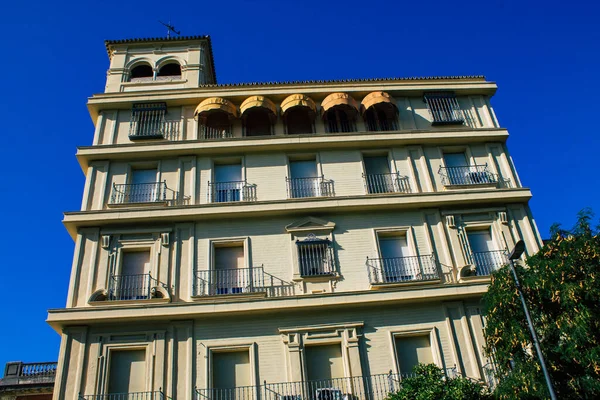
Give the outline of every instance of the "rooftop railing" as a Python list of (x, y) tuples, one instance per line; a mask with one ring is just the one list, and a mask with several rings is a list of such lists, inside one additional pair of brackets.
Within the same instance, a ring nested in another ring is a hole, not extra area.
[(399, 173), (385, 173), (381, 174), (363, 174), (366, 190), (368, 194), (397, 193), (411, 193), (411, 190), (409, 177), (400, 175)]
[(476, 269), (476, 276), (482, 276), (491, 275), (495, 271), (504, 266), (508, 264), (508, 256), (506, 250), (491, 250), (493, 251), (474, 252), (473, 251), (471, 255), (472, 261)]
[(333, 181), (325, 179), (323, 175), (319, 177), (293, 178), (286, 178), (288, 194), (288, 198), (299, 198), (322, 197), (330, 197), (335, 196)]
[(440, 276), (434, 255), (425, 255), (423, 256), (395, 257), (391, 258), (367, 258), (368, 275), (371, 284), (380, 284), (439, 280)]
[(251, 185), (244, 181), (231, 181), (227, 182), (209, 182), (208, 201), (212, 203), (234, 202), (249, 201), (256, 201), (256, 185)]
[(198, 270), (194, 272), (193, 292), (195, 296), (210, 296), (243, 294), (258, 293), (264, 293), (268, 297), (274, 297), (291, 296), (295, 294), (294, 285), (263, 271), (265, 270), (261, 265), (260, 267), (229, 269)]
[(125, 393), (100, 394), (94, 395), (79, 395), (79, 400), (171, 400), (170, 397), (165, 395), (162, 391), (135, 392)]
[(111, 275), (110, 277), (108, 291), (108, 296), (107, 300), (111, 301), (130, 300), (144, 300), (152, 298), (152, 289), (158, 286), (159, 282), (149, 274), (135, 274), (133, 275)]
[(5, 367), (4, 376), (0, 381), (0, 386), (5, 385), (32, 384), (43, 384), (41, 385), (51, 384), (54, 382), (57, 370), (57, 362), (48, 362), (26, 363), (18, 361), (16, 362), (8, 362)]
[[(438, 172), (441, 178), (442, 184), (446, 186), (453, 185), (481, 185), (498, 184), (499, 180), (497, 175), (489, 171), (487, 164), (483, 165), (476, 165), (452, 167), (440, 167)], [(507, 185), (509, 183), (503, 180), (503, 184)]]
[(165, 203), (168, 205), (181, 205), (186, 203), (189, 199), (179, 195), (179, 193), (167, 187), (166, 181), (162, 182), (158, 182), (133, 184), (113, 184), (109, 205), (121, 205), (147, 203)]

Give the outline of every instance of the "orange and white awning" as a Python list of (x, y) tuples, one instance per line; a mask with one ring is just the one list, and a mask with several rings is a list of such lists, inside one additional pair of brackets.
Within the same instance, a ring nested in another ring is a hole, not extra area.
[(275, 115), (277, 115), (277, 107), (272, 101), (267, 98), (263, 96), (251, 96), (242, 103), (240, 107), (240, 112), (242, 115), (251, 108), (260, 107), (264, 108), (271, 112)]
[(367, 110), (373, 105), (383, 103), (390, 104), (396, 107), (395, 101), (393, 97), (388, 94), (389, 93), (379, 91), (369, 93), (362, 101), (361, 104), (361, 112), (363, 113)]
[(231, 102), (229, 100), (218, 97), (212, 97), (204, 100), (198, 105), (195, 111), (194, 115), (196, 118), (200, 114), (215, 110), (220, 110), (225, 112), (235, 117), (239, 116), (238, 115), (238, 111), (236, 106)]
[(334, 107), (342, 105), (350, 107), (358, 112), (359, 106), (355, 99), (347, 93), (332, 93), (323, 100), (321, 104), (322, 110), (322, 114)]

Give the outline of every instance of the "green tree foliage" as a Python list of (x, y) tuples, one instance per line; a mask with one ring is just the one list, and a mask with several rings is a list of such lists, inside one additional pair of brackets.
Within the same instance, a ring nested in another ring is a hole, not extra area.
[[(590, 210), (581, 211), (576, 226), (570, 231), (563, 230), (556, 224), (552, 230), (553, 239), (536, 254), (528, 258), (526, 267), (517, 267), (517, 272), (530, 310), (557, 396), (561, 399), (600, 399), (600, 234), (590, 225), (593, 215)], [(494, 393), (499, 399), (535, 399), (548, 398), (545, 381), (535, 353), (515, 285), (509, 267), (504, 267), (493, 275), (491, 284), (484, 300), (487, 310), (485, 333), (488, 353), (495, 359), (500, 381)]]
[(443, 371), (434, 364), (418, 364), (413, 370), (415, 377), (405, 378), (402, 380), (401, 389), (395, 393), (391, 393), (386, 400), (478, 400), (489, 399), (490, 397), (483, 383), (461, 377), (446, 379)]

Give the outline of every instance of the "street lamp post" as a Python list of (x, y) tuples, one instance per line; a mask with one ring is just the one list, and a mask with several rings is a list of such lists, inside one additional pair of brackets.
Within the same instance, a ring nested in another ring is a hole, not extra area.
[(557, 399), (545, 362), (539, 343), (538, 339), (525, 299), (514, 265), (514, 260), (519, 259), (525, 250), (525, 244), (521, 239), (515, 246), (509, 256), (509, 263), (515, 283), (522, 305), (526, 318), (527, 323), (538, 357), (546, 382), (549, 393), (552, 400), (556, 400)]

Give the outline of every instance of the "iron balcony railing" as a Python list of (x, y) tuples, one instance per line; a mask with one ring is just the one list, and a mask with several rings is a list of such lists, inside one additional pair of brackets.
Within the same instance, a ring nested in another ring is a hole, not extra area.
[(190, 198), (178, 195), (179, 193), (167, 187), (166, 181), (161, 182), (146, 183), (132, 184), (113, 184), (109, 205), (116, 205), (135, 204), (144, 203), (165, 203), (169, 205), (179, 205), (186, 204)]
[(248, 201), (256, 201), (256, 185), (251, 185), (244, 181), (232, 181), (228, 182), (209, 182), (208, 201), (211, 203), (233, 202)]
[(389, 398), (390, 393), (395, 393), (400, 389), (403, 379), (413, 377), (414, 373), (404, 374), (390, 373), (376, 375), (290, 382), (276, 383), (269, 383), (264, 381), (262, 385), (252, 386), (244, 386), (232, 388), (224, 388), (196, 389), (196, 400), (384, 400)]
[(374, 132), (383, 131), (394, 131), (399, 129), (398, 125), (398, 121), (395, 119), (389, 118), (381, 120), (379, 119), (369, 118), (365, 120), (368, 131)]
[(232, 138), (233, 136), (231, 126), (223, 127), (211, 127), (203, 125), (200, 125), (200, 138), (204, 140), (212, 140), (228, 138)]
[(399, 173), (385, 173), (381, 174), (363, 174), (363, 176), (367, 193), (371, 194), (390, 193), (411, 193), (409, 177), (400, 175)]
[(162, 391), (135, 392), (127, 393), (99, 394), (95, 395), (79, 395), (79, 400), (171, 400), (171, 397), (165, 395)]
[(330, 197), (335, 196), (333, 181), (325, 179), (323, 175), (319, 177), (293, 178), (286, 178), (288, 195), (288, 198), (298, 198), (321, 197)]
[(334, 254), (331, 241), (327, 239), (322, 239), (310, 238), (303, 241), (296, 241), (297, 247), (300, 275), (306, 277), (314, 276), (331, 275), (335, 274)]
[(431, 113), (433, 121), (432, 120), (432, 125), (459, 125), (464, 123), (464, 117), (457, 100), (453, 93), (431, 93), (425, 95), (424, 99)]
[(158, 281), (149, 274), (137, 274), (133, 275), (111, 275), (110, 278), (108, 288), (108, 301), (131, 300), (141, 300), (150, 299), (152, 294), (152, 289), (158, 286)]
[(212, 296), (236, 294), (259, 293), (265, 293), (267, 297), (274, 297), (291, 296), (295, 294), (294, 285), (263, 271), (265, 269), (261, 266), (248, 268), (230, 269), (196, 270), (194, 273), (193, 292), (195, 296)]
[(442, 184), (446, 186), (451, 185), (473, 185), (498, 184), (499, 180), (497, 175), (489, 171), (487, 164), (483, 165), (477, 165), (453, 167), (440, 167), (438, 172), (441, 178)]
[(476, 252), (472, 252), (471, 255), (472, 262), (476, 269), (476, 276), (482, 276), (491, 275), (495, 271), (503, 266), (508, 264), (508, 258), (506, 250), (494, 250), (492, 251)]
[(152, 112), (139, 117), (139, 120), (133, 119), (130, 123), (129, 136), (130, 140), (153, 139), (158, 139), (179, 140), (180, 136), (180, 121), (164, 121), (162, 114)]
[(367, 258), (367, 264), (369, 280), (371, 284), (399, 283), (404, 282), (413, 282), (439, 280), (440, 276), (436, 261), (434, 255), (426, 255), (422, 256), (397, 257), (389, 258)]

